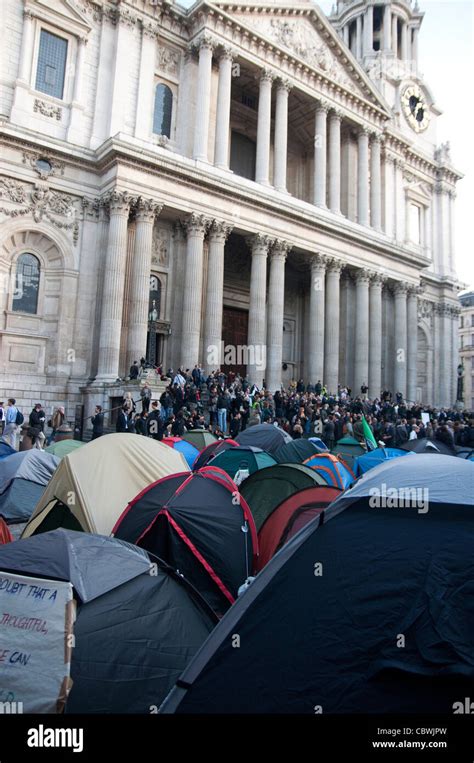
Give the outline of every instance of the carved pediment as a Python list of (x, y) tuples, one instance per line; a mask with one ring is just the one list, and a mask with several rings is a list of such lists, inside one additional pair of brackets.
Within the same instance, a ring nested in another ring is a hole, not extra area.
[(376, 103), (385, 110), (386, 105), (375, 87), (321, 12), (310, 4), (305, 6), (304, 12), (295, 14), (290, 6), (286, 8), (277, 5), (273, 8), (266, 5), (263, 11), (256, 6), (246, 5), (244, 10), (241, 6), (237, 8), (228, 2), (217, 3), (233, 18), (251, 28), (283, 50), (287, 51), (334, 82), (358, 96)]
[(56, 26), (61, 25), (67, 31), (69, 31), (79, 36), (86, 36), (92, 28), (84, 13), (73, 0), (31, 0), (25, 4), (25, 12), (31, 11), (34, 14)]

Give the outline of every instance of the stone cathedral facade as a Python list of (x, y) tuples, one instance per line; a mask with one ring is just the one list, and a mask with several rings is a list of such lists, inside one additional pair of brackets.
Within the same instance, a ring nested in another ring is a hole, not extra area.
[[(454, 250), (454, 209), (459, 172), (452, 166), (448, 145), (437, 145), (436, 122), (441, 112), (418, 67), (418, 38), (424, 14), (409, 0), (340, 0), (329, 18), (310, 0), (274, 0), (245, 2), (199, 0), (189, 9), (165, 0), (3, 0), (5, 43), (1, 51), (0, 110), (0, 397), (14, 396), (25, 407), (39, 399), (47, 405), (85, 403), (88, 414), (96, 402), (107, 406), (121, 395), (131, 361), (150, 354), (166, 367), (216, 366), (210, 347), (249, 347), (249, 354), (236, 360), (251, 379), (274, 390), (292, 379), (321, 380), (334, 392), (339, 382), (358, 390), (366, 382), (374, 396), (384, 388), (402, 392), (408, 400), (446, 406), (455, 402), (459, 303)], [(265, 351), (265, 367), (256, 361), (255, 348)]]

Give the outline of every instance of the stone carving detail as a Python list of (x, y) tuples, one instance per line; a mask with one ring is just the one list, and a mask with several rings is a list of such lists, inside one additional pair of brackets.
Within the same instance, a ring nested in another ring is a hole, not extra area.
[(167, 229), (159, 228), (155, 226), (153, 230), (152, 245), (152, 257), (151, 261), (153, 265), (160, 267), (168, 267), (169, 263), (169, 232)]
[(442, 163), (451, 163), (451, 151), (450, 142), (445, 142), (440, 145), (435, 151), (435, 161)]
[(51, 118), (56, 118), (57, 121), (60, 121), (62, 116), (62, 111), (61, 107), (54, 105), (42, 100), (36, 98), (34, 101), (33, 111), (41, 114), (44, 116)]
[(76, 211), (73, 198), (67, 195), (50, 190), (47, 185), (35, 185), (34, 189), (27, 193), (26, 188), (16, 181), (5, 182), (3, 179), (0, 183), (0, 198), (5, 194), (7, 199), (17, 205), (22, 204), (26, 206), (17, 206), (13, 208), (0, 207), (0, 212), (12, 218), (25, 216), (31, 213), (35, 222), (39, 223), (46, 219), (57, 228), (72, 231), (74, 245), (77, 244), (79, 232), (78, 223), (75, 219)]
[[(47, 153), (40, 153), (33, 151), (24, 150), (22, 153), (22, 163), (31, 166), (39, 175), (41, 179), (45, 179), (50, 176), (59, 174), (64, 176), (65, 162), (52, 157)], [(46, 169), (36, 166), (39, 159), (46, 160), (52, 169)]]
[(159, 47), (157, 55), (157, 66), (159, 70), (174, 77), (177, 77), (179, 73), (179, 68), (180, 56), (178, 52), (166, 47)]
[(270, 237), (265, 234), (258, 233), (252, 236), (247, 236), (245, 240), (246, 240), (247, 245), (252, 252), (252, 254), (267, 254), (270, 246), (272, 245), (274, 240)]
[(418, 320), (424, 319), (430, 322), (433, 315), (434, 309), (434, 303), (428, 300), (422, 299), (418, 301)]
[(222, 240), (225, 242), (232, 231), (233, 227), (225, 222), (214, 219), (212, 222), (209, 229), (209, 236), (217, 240)]
[(278, 19), (274, 18), (269, 21), (263, 18), (252, 19), (251, 24), (257, 27), (259, 31), (266, 35), (280, 45), (285, 47), (312, 67), (319, 69), (328, 77), (347, 88), (352, 88), (353, 84), (343, 71), (335, 56), (330, 53), (327, 44), (322, 41), (318, 42), (315, 38), (316, 32), (305, 23), (296, 23), (287, 19)]
[(25, 203), (26, 198), (25, 187), (19, 182), (9, 178), (0, 178), (0, 198), (5, 198), (15, 203), (20, 204)]

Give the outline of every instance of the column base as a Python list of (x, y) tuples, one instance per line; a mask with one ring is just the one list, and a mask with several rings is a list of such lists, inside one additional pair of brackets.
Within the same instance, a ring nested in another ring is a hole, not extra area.
[(255, 182), (266, 187), (272, 187), (269, 181), (268, 180), (264, 180), (258, 179), (256, 177)]
[(323, 203), (314, 202), (314, 206), (315, 206), (319, 209), (329, 211), (327, 204)]

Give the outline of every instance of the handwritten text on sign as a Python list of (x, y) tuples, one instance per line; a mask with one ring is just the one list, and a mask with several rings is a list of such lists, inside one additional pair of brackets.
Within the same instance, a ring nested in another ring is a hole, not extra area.
[(70, 676), (69, 650), (65, 648), (68, 628), (67, 608), (72, 599), (72, 587), (70, 583), (31, 578), (0, 571), (0, 702), (8, 700), (22, 702), (25, 713), (56, 712), (58, 699), (64, 692), (64, 687)]

